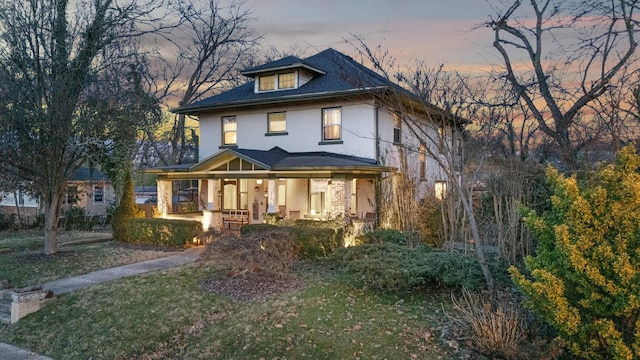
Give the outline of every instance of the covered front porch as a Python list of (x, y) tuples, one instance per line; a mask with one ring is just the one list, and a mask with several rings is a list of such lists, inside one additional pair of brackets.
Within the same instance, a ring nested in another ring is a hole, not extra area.
[[(371, 219), (376, 212), (375, 185), (383, 172), (389, 172), (394, 170), (378, 165), (373, 160), (324, 152), (300, 153), (289, 153), (279, 148), (274, 148), (268, 151), (227, 148), (194, 165), (158, 169), (158, 208), (161, 218), (185, 218), (202, 221), (203, 228), (230, 229), (237, 228), (245, 224), (264, 223), (266, 214), (282, 218), (324, 220), (343, 218), (347, 221), (354, 219)], [(192, 205), (185, 207), (175, 206), (175, 199), (184, 198), (189, 191), (198, 195), (190, 198)], [(184, 208), (191, 210), (187, 212), (179, 210)]]

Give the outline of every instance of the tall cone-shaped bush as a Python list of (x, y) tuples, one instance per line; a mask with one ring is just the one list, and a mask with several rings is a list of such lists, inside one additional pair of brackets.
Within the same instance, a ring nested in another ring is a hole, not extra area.
[(120, 241), (130, 241), (127, 234), (127, 221), (132, 218), (141, 217), (141, 213), (137, 208), (135, 201), (134, 187), (131, 172), (127, 170), (124, 175), (122, 197), (114, 212), (112, 219), (112, 231), (114, 239)]
[(537, 238), (538, 244), (536, 256), (527, 258), (524, 263), (531, 274), (525, 276), (515, 268), (510, 269), (515, 282), (528, 297), (530, 307), (545, 318), (557, 330), (559, 335), (566, 343), (570, 352), (583, 358), (630, 359), (640, 357), (640, 176), (639, 172), (640, 160), (634, 147), (628, 145), (618, 153), (615, 163), (600, 168), (586, 186), (579, 186), (575, 177), (565, 177), (551, 167), (546, 174), (554, 193), (551, 200), (551, 210), (541, 215), (531, 211), (526, 211), (525, 222)]

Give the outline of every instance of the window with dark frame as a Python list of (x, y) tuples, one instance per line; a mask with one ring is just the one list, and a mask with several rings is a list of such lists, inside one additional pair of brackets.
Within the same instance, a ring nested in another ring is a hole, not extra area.
[(267, 114), (268, 120), (268, 134), (279, 134), (286, 133), (286, 112), (276, 112)]
[(396, 144), (401, 144), (401, 118), (399, 114), (393, 113), (394, 120), (393, 139), (393, 143)]
[(328, 108), (322, 109), (323, 115), (323, 126), (322, 141), (336, 141), (341, 140), (341, 110), (340, 106), (335, 108)]
[(94, 193), (93, 199), (94, 203), (98, 204), (99, 203), (104, 203), (104, 186), (102, 185), (94, 185), (93, 191)]
[(226, 116), (222, 118), (223, 134), (223, 145), (237, 145), (237, 122), (235, 116)]

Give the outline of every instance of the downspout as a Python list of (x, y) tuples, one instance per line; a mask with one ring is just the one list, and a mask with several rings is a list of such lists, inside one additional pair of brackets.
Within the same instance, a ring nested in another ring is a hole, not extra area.
[[(375, 222), (374, 226), (377, 227), (380, 225), (381, 217), (380, 211), (381, 199), (381, 182), (382, 174), (379, 174), (375, 182), (374, 188), (376, 209), (375, 210)], [(380, 105), (375, 105), (374, 122), (375, 120), (375, 150), (376, 160), (380, 166), (382, 165), (381, 161), (380, 148), (379, 119), (379, 113)]]

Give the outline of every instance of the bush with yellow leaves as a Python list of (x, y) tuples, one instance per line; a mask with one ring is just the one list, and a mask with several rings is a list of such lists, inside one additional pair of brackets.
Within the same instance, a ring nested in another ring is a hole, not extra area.
[(525, 264), (530, 274), (526, 276), (513, 267), (510, 270), (515, 283), (529, 297), (528, 305), (557, 330), (559, 336), (566, 344), (568, 350), (576, 356), (596, 359), (601, 358), (632, 359), (640, 356), (640, 159), (631, 145), (618, 152), (616, 162), (600, 168), (586, 186), (580, 186), (574, 177), (564, 177), (551, 167), (547, 173), (547, 178), (554, 191), (551, 201), (551, 210), (540, 215), (528, 209), (524, 221), (537, 238), (538, 244), (536, 256), (526, 258)]

